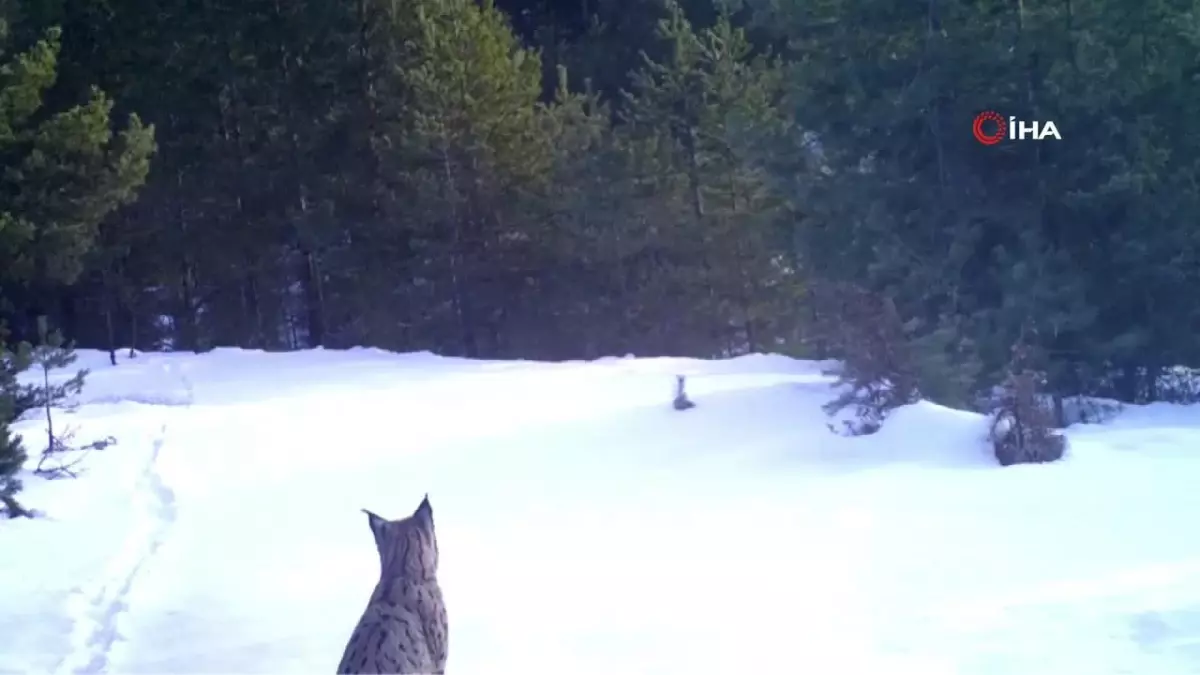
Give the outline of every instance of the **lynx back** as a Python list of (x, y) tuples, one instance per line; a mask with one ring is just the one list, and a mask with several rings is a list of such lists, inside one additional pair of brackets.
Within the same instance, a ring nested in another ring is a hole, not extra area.
[(446, 664), (448, 624), (442, 593), (437, 580), (438, 549), (434, 528), (432, 509), (427, 496), (412, 515), (399, 520), (389, 521), (369, 511), (365, 511), (379, 553), (381, 566), (380, 578), (361, 618), (351, 635), (337, 671), (341, 674), (444, 674)]

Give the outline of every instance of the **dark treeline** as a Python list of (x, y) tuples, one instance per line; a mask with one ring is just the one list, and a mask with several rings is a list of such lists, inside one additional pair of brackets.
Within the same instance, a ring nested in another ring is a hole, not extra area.
[[(964, 407), (1017, 370), (1039, 373), (1039, 386), (1057, 395), (1105, 394), (1131, 401), (1161, 398), (1160, 376), (1167, 365), (1200, 363), (1199, 214), (1200, 28), (1192, 3), (1167, 0), (927, 0), (752, 0), (723, 6), (700, 0), (510, 0), (499, 7), (467, 0), (27, 0), (6, 3), (0, 122), (4, 199), (0, 220), (0, 294), (3, 316), (17, 338), (32, 336), (41, 315), (83, 347), (197, 350), (229, 345), (270, 350), (365, 345), (487, 358), (588, 358), (621, 353), (711, 356), (762, 350), (847, 358), (858, 401), (888, 406), (917, 394)], [(979, 144), (970, 129), (983, 109), (1025, 121), (1054, 121), (1063, 138)]]

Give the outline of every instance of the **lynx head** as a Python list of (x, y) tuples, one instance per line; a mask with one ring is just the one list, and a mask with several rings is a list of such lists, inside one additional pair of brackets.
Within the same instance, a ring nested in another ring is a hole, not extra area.
[(411, 516), (399, 520), (389, 521), (365, 509), (381, 560), (381, 578), (433, 579), (437, 574), (438, 550), (431, 507), (427, 495)]

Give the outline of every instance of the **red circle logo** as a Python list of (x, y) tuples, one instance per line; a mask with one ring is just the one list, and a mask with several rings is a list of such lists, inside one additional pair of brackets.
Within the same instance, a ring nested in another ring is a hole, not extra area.
[[(1001, 141), (1006, 135), (1007, 131), (1007, 126), (1004, 118), (994, 111), (984, 111), (975, 118), (973, 125), (973, 135), (981, 144), (988, 145), (994, 145)], [(996, 126), (995, 132), (988, 134), (984, 129), (984, 124), (988, 122), (994, 122)]]

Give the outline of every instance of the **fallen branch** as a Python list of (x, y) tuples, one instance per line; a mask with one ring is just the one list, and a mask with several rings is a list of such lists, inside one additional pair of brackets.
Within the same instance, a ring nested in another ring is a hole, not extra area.
[[(102, 450), (116, 443), (116, 439), (110, 436), (79, 447), (71, 446), (68, 441), (75, 435), (75, 429), (69, 429), (62, 437), (51, 437), (50, 444), (41, 454), (38, 464), (33, 473), (49, 480), (67, 477), (76, 478), (81, 473), (75, 469), (92, 450)], [(56, 459), (57, 463), (47, 464)]]

